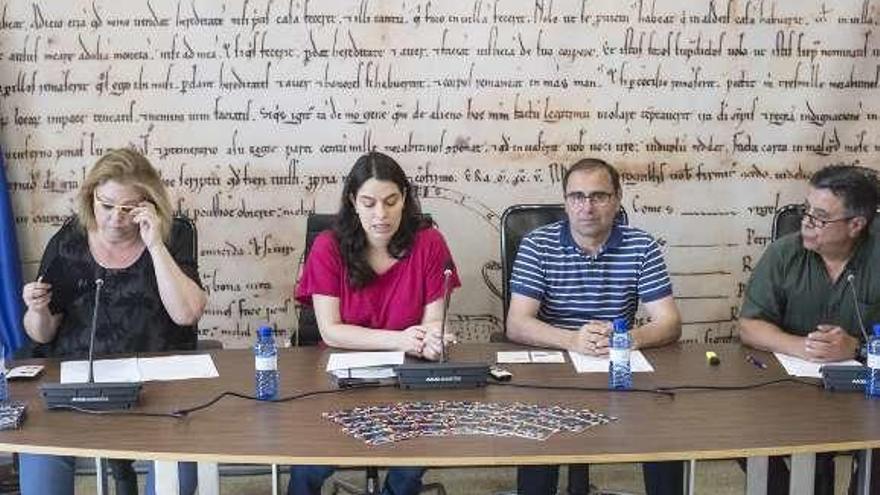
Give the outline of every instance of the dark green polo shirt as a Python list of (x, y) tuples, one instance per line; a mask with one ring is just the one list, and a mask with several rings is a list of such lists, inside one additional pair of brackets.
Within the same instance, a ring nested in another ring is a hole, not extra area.
[(866, 330), (870, 336), (873, 324), (880, 323), (880, 245), (876, 232), (872, 232), (858, 245), (854, 254), (836, 283), (831, 282), (820, 256), (816, 253), (805, 249), (799, 233), (787, 235), (772, 243), (767, 249), (751, 275), (740, 313), (740, 317), (764, 320), (772, 323), (789, 333), (804, 336), (815, 329), (817, 325), (822, 323), (839, 325), (852, 335), (863, 340), (856, 316), (853, 293), (847, 281), (848, 275), (852, 274)]

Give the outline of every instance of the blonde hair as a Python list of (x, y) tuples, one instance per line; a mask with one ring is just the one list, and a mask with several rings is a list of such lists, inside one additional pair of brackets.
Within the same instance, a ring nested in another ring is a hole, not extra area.
[(124, 185), (134, 187), (149, 201), (154, 204), (160, 223), (160, 230), (163, 240), (167, 242), (170, 236), (173, 208), (167, 191), (157, 171), (143, 155), (136, 151), (123, 148), (108, 151), (96, 162), (88, 172), (76, 198), (77, 213), (81, 224), (87, 231), (93, 231), (98, 227), (94, 211), (94, 194), (97, 187), (109, 181), (114, 181)]

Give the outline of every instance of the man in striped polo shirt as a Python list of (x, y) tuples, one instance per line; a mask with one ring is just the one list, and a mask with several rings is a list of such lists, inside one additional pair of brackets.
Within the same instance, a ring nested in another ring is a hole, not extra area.
[[(507, 336), (512, 340), (529, 345), (569, 350), (591, 355), (608, 355), (611, 320), (624, 317), (632, 325), (640, 300), (650, 318), (649, 322), (631, 331), (633, 349), (652, 347), (675, 342), (681, 334), (681, 317), (672, 296), (672, 289), (660, 248), (647, 232), (615, 222), (622, 198), (619, 173), (603, 160), (587, 158), (579, 161), (570, 167), (562, 181), (567, 219), (535, 229), (522, 240), (514, 263), (510, 285), (511, 298), (507, 320)], [(645, 483), (648, 495), (682, 494), (683, 490), (683, 464), (677, 461), (644, 464)], [(519, 467), (517, 484), (519, 495), (544, 495), (557, 493), (558, 466)], [(575, 488), (577, 480), (569, 480), (569, 494), (586, 493), (586, 487)]]

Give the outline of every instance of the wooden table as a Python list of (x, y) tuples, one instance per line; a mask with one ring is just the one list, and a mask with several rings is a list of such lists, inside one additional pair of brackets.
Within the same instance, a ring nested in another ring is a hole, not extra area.
[[(750, 457), (749, 493), (759, 493), (766, 484), (766, 455), (794, 454), (792, 493), (812, 493), (812, 464), (816, 452), (859, 450), (880, 447), (880, 401), (870, 400), (857, 393), (831, 393), (815, 386), (796, 383), (781, 383), (748, 390), (680, 390), (672, 397), (652, 393), (531, 389), (499, 385), (475, 390), (404, 391), (395, 388), (357, 389), (281, 403), (269, 403), (227, 398), (184, 419), (129, 416), (96, 416), (73, 412), (45, 410), (34, 381), (10, 383), (12, 398), (28, 401), (28, 416), (21, 430), (0, 432), (0, 451), (157, 460), (157, 478), (176, 484), (176, 461), (200, 461), (200, 493), (216, 493), (216, 463), (297, 464), (325, 464), (357, 466), (471, 466), (627, 462), (716, 459)], [(321, 412), (361, 405), (439, 399), (556, 404), (589, 408), (620, 419), (578, 434), (558, 433), (545, 442), (487, 436), (430, 437), (371, 448), (321, 417)], [(742, 386), (786, 377), (772, 355), (750, 351), (769, 365), (762, 370), (745, 361), (747, 350), (737, 345), (678, 344), (645, 352), (657, 372), (634, 374), (634, 386), (643, 389), (683, 386)], [(168, 412), (203, 404), (226, 390), (253, 394), (253, 356), (249, 350), (232, 350), (213, 353), (221, 378), (144, 384), (138, 412)], [(293, 348), (279, 351), (282, 395), (333, 388), (324, 370), (330, 351), (317, 348)], [(606, 388), (607, 373), (577, 375), (569, 363), (504, 365), (515, 375), (511, 383)], [(508, 344), (459, 345), (450, 352), (452, 361), (495, 360), (495, 351), (518, 348)], [(43, 381), (58, 381), (57, 361), (47, 360)], [(708, 366), (704, 351), (713, 349), (721, 359), (720, 366)]]

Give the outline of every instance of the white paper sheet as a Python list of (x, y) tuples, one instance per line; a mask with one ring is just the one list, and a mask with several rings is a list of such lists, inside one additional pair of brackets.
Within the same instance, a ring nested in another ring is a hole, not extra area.
[[(569, 350), (569, 356), (575, 368), (578, 373), (595, 372), (608, 373), (610, 361), (609, 357), (602, 357), (590, 356), (575, 352)], [(631, 351), (630, 356), (631, 372), (654, 372), (654, 369), (650, 363), (640, 351)]]
[(519, 363), (531, 363), (531, 358), (528, 351), (498, 351), (496, 358), (496, 362), (500, 364)]
[(404, 352), (354, 352), (350, 353), (335, 353), (331, 354), (325, 371), (331, 372), (342, 369), (363, 368), (369, 368), (383, 366), (399, 365), (404, 363)]
[(565, 361), (564, 356), (561, 351), (530, 351), (530, 357), (532, 363), (564, 363)]
[(209, 354), (194, 354), (192, 355), (177, 355), (161, 357), (138, 358), (138, 365), (143, 381), (164, 381), (201, 378), (214, 378), (219, 376), (218, 372), (212, 358)]
[(785, 369), (789, 375), (799, 377), (804, 377), (821, 378), (821, 373), (818, 368), (827, 365), (846, 365), (861, 366), (860, 362), (853, 360), (849, 360), (827, 363), (817, 363), (809, 361), (796, 357), (776, 352), (774, 354), (776, 358)]
[(496, 358), (496, 362), (500, 364), (521, 363), (565, 363), (564, 356), (561, 351), (498, 351)]
[[(213, 378), (219, 376), (211, 356), (206, 354), (196, 354), (194, 355), (176, 355), (160, 357), (139, 358), (106, 359), (94, 361), (94, 369), (95, 381), (100, 383), (115, 382), (137, 382), (178, 380), (196, 378)], [(88, 361), (63, 361), (61, 365), (61, 383), (86, 383), (88, 376)]]
[[(100, 383), (113, 382), (142, 382), (137, 363), (137, 358), (123, 358), (121, 359), (103, 359), (94, 361), (94, 381)], [(60, 383), (86, 383), (88, 379), (88, 360), (81, 361), (62, 361)]]

